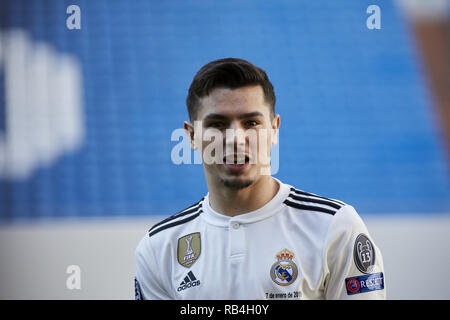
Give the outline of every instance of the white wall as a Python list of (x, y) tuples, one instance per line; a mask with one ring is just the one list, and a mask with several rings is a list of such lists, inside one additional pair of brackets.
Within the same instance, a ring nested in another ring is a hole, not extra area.
[(447, 275), (449, 271), (450, 261), (450, 215), (425, 217), (416, 215), (407, 217), (401, 216), (364, 218), (368, 228), (376, 243), (380, 248), (383, 255), (388, 299), (450, 299), (450, 279)]
[[(44, 222), (0, 227), (0, 299), (134, 299), (133, 253), (138, 242), (145, 233), (159, 218), (89, 220), (65, 222)], [(447, 247), (450, 243), (450, 215), (425, 216), (380, 216), (371, 215), (363, 217), (373, 238), (382, 251), (385, 265), (386, 288), (389, 299), (450, 299), (450, 278), (447, 273), (450, 262), (450, 251)], [(81, 290), (68, 290), (65, 282), (69, 276), (66, 271), (68, 265), (78, 265), (81, 269)]]

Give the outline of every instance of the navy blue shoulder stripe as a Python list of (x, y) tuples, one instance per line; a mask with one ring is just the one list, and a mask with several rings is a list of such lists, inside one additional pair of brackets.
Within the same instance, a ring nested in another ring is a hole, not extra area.
[(290, 193), (288, 197), (293, 199), (299, 201), (314, 203), (315, 203), (328, 206), (333, 208), (339, 210), (342, 206), (336, 203), (331, 201), (325, 200), (323, 198), (317, 199), (319, 198), (313, 198), (302, 196), (297, 195), (293, 193)]
[(196, 211), (202, 206), (202, 202), (204, 198), (203, 197), (200, 201), (190, 206), (167, 218), (152, 226), (150, 230), (148, 231), (150, 232), (159, 226), (177, 218), (187, 215)]
[(185, 223), (194, 219), (198, 217), (202, 212), (202, 210), (199, 210), (197, 213), (190, 216), (184, 219), (175, 221), (176, 222), (169, 223), (164, 225), (157, 229), (150, 232), (149, 233), (149, 237), (150, 237), (159, 232), (172, 227)]
[(294, 202), (287, 199), (283, 202), (287, 205), (294, 208), (303, 210), (314, 211), (323, 212), (329, 214), (334, 215), (337, 211), (321, 207), (306, 205), (299, 203)]
[(296, 194), (303, 195), (305, 196), (318, 198), (326, 200), (340, 205), (341, 206), (345, 206), (345, 203), (342, 202), (334, 199), (331, 199), (324, 197), (311, 193), (306, 192), (301, 190), (296, 189), (292, 187), (290, 188), (291, 192), (295, 192)]
[[(202, 203), (203, 199), (197, 203), (183, 210), (176, 214), (171, 216), (156, 224), (149, 230), (149, 237), (150, 237), (159, 232), (166, 229), (185, 223), (194, 219), (199, 216), (202, 212)], [(190, 214), (191, 215), (183, 219), (170, 222), (178, 218), (183, 217)]]

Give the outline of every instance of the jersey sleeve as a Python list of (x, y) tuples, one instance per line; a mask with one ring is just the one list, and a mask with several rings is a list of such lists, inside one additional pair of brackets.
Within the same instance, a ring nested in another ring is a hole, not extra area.
[(324, 246), (325, 299), (348, 300), (364, 299), (368, 300), (377, 299), (386, 299), (386, 291), (384, 281), (383, 259), (380, 250), (375, 244), (368, 231), (363, 221), (352, 206), (346, 205), (339, 210), (333, 218), (328, 230)]
[(152, 250), (149, 238), (147, 234), (140, 242), (136, 248), (134, 256), (135, 270), (135, 300), (167, 300), (172, 299), (163, 286), (161, 280), (156, 276), (162, 272), (158, 268), (153, 250)]

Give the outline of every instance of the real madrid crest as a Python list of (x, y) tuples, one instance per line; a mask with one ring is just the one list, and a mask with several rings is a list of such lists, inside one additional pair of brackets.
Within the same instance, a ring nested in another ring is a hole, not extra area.
[(296, 265), (293, 260), (295, 254), (287, 249), (284, 249), (279, 252), (276, 255), (277, 262), (274, 263), (271, 268), (270, 273), (272, 280), (279, 285), (284, 286), (288, 285), (292, 283), (296, 280), (298, 273), (298, 269)]
[(192, 233), (184, 236), (178, 239), (177, 256), (178, 262), (183, 266), (188, 268), (195, 263), (199, 256), (201, 252), (201, 241), (200, 232), (195, 232), (197, 233)]

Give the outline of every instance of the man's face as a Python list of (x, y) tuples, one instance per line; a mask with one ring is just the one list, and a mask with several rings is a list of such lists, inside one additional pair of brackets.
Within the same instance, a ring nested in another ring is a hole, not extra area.
[(220, 88), (215, 89), (207, 96), (201, 99), (196, 119), (189, 135), (194, 138), (193, 144), (201, 153), (207, 178), (214, 183), (220, 183), (224, 186), (233, 189), (240, 189), (248, 187), (263, 175), (270, 175), (270, 151), (271, 145), (277, 143), (277, 130), (279, 126), (279, 115), (271, 116), (270, 108), (265, 101), (262, 86), (257, 85), (234, 89)]

